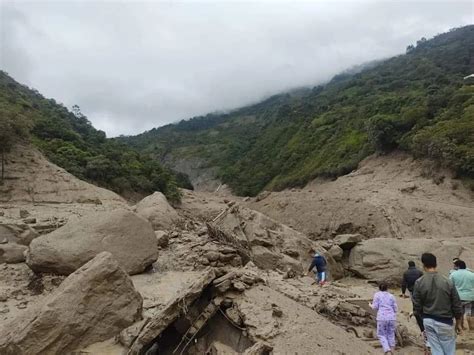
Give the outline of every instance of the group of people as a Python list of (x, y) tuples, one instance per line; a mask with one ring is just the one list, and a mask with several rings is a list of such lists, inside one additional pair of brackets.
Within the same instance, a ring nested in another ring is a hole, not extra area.
[[(474, 272), (468, 269), (465, 262), (457, 258), (453, 258), (453, 268), (447, 277), (437, 272), (437, 257), (430, 253), (425, 253), (421, 256), (424, 272), (418, 269), (414, 261), (408, 261), (408, 268), (402, 277), (402, 292), (401, 297), (410, 297), (413, 304), (413, 314), (425, 340), (425, 353), (435, 355), (454, 355), (456, 347), (456, 335), (465, 330), (474, 331)], [(383, 282), (379, 284), (379, 291), (374, 294), (373, 302), (369, 304), (377, 313), (377, 335), (385, 354), (393, 354), (395, 347), (397, 304), (395, 297), (388, 290), (388, 285)], [(327, 262), (323, 255), (316, 253), (307, 272), (314, 270), (316, 275), (316, 282), (322, 286), (326, 281)], [(405, 295), (407, 290), (410, 296)]]
[[(417, 269), (414, 262), (410, 260), (408, 269), (403, 276), (401, 297), (409, 297), (404, 294), (408, 291), (413, 304), (413, 314), (425, 338), (425, 352), (434, 355), (454, 355), (456, 347), (456, 334), (466, 330), (474, 331), (474, 273), (467, 269), (465, 261), (455, 258), (453, 262), (454, 267), (450, 273), (449, 278), (437, 272), (437, 261), (436, 256), (430, 253), (424, 253), (421, 257), (424, 273)], [(385, 354), (393, 354), (395, 346), (396, 318), (398, 307), (394, 296), (387, 291), (386, 283), (379, 283), (379, 290), (374, 296), (373, 302), (369, 305), (377, 312), (377, 334)]]

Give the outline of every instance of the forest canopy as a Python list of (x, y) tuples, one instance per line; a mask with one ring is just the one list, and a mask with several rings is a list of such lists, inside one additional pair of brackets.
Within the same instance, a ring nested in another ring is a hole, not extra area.
[[(74, 106), (71, 111), (61, 104), (52, 99), (46, 99), (38, 92), (18, 83), (4, 72), (0, 72), (0, 151), (7, 152), (16, 139), (28, 139), (44, 153), (49, 160), (63, 168), (77, 177), (124, 195), (136, 193), (140, 195), (149, 194), (155, 191), (161, 191), (171, 200), (177, 202), (181, 197), (175, 173), (147, 155), (139, 152), (127, 145), (115, 139), (107, 139), (105, 133), (94, 128), (89, 120), (81, 112), (79, 106)], [(187, 187), (192, 187), (186, 177), (179, 175), (180, 186)]]
[(460, 177), (474, 180), (474, 84), (463, 77), (474, 73), (474, 25), (455, 29), (430, 39), (423, 38), (407, 47), (406, 54), (363, 66), (358, 70), (350, 70), (335, 77), (327, 84), (274, 96), (260, 103), (223, 114), (211, 114), (155, 129), (134, 137), (123, 137), (122, 141), (142, 151), (152, 154), (159, 160), (171, 155), (176, 159), (194, 157), (205, 159), (209, 165), (218, 168), (220, 179), (240, 195), (255, 195), (264, 189), (281, 189), (303, 185), (317, 177), (333, 178), (352, 171), (362, 159), (376, 152), (384, 154), (395, 149), (404, 150), (417, 157), (434, 159), (440, 165), (451, 169)]

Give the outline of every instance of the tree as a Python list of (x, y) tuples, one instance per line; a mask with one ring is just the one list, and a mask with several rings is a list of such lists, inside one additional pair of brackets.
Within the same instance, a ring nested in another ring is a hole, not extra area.
[(8, 111), (3, 107), (0, 107), (0, 142), (1, 176), (0, 183), (3, 184), (5, 175), (5, 163), (6, 155), (11, 149), (16, 141), (20, 138), (25, 137), (28, 135), (30, 127), (30, 122), (22, 115), (14, 112)]
[(84, 116), (81, 111), (80, 107), (77, 105), (73, 105), (72, 107), (72, 111), (75, 117), (80, 118), (84, 117)]
[(397, 144), (396, 141), (397, 135), (397, 131), (395, 127), (394, 121), (390, 115), (385, 115), (379, 114), (370, 118), (367, 123), (367, 132), (369, 139), (377, 151), (383, 152), (387, 152), (395, 148)]

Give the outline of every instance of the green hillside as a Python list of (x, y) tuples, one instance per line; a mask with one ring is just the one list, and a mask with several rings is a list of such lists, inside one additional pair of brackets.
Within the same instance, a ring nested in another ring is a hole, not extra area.
[[(177, 187), (177, 177), (168, 169), (163, 167), (155, 160), (114, 139), (106, 139), (105, 133), (94, 128), (76, 105), (71, 113), (67, 108), (51, 99), (46, 99), (36, 91), (18, 83), (5, 73), (0, 71), (0, 152), (7, 153), (14, 141), (19, 138), (31, 140), (51, 161), (65, 169), (77, 177), (126, 195), (133, 194), (143, 195), (158, 191), (165, 193), (171, 200), (176, 201), (180, 200), (180, 193)], [(180, 182), (183, 177), (179, 176)]]
[(430, 158), (456, 172), (459, 177), (474, 178), (474, 85), (462, 78), (474, 72), (474, 26), (466, 26), (437, 36), (429, 40), (423, 38), (414, 45), (407, 46), (407, 53), (381, 62), (355, 74), (347, 73), (336, 76), (329, 83), (306, 90), (274, 96), (260, 103), (224, 114), (211, 114), (155, 129), (134, 137), (123, 137), (122, 141), (144, 152), (152, 153), (158, 161), (170, 155), (176, 158), (202, 157), (212, 166), (218, 167), (219, 177), (239, 195), (255, 195), (263, 189), (281, 189), (305, 184), (316, 177), (335, 177), (352, 171), (362, 159), (377, 151), (382, 153), (397, 149), (405, 150), (418, 157)]

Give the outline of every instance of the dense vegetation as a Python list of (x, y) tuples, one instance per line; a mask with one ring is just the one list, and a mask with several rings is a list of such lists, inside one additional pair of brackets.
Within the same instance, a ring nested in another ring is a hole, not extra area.
[(162, 191), (170, 200), (179, 201), (180, 197), (177, 180), (186, 185), (185, 177), (176, 175), (153, 159), (114, 139), (107, 139), (104, 132), (95, 129), (76, 105), (72, 112), (52, 99), (46, 99), (36, 91), (19, 84), (5, 73), (0, 71), (0, 151), (3, 155), (8, 152), (15, 140), (20, 137), (31, 140), (53, 162), (80, 178), (110, 189), (122, 194), (147, 194), (157, 191)]
[(334, 177), (350, 172), (363, 159), (376, 151), (382, 153), (401, 148), (416, 156), (430, 158), (456, 172), (461, 177), (474, 178), (474, 85), (462, 77), (474, 73), (474, 26), (466, 26), (437, 36), (429, 40), (423, 38), (414, 45), (407, 46), (407, 53), (378, 63), (356, 73), (350, 72), (336, 76), (329, 83), (312, 89), (274, 96), (260, 103), (225, 114), (211, 114), (155, 129), (134, 137), (123, 137), (122, 141), (142, 151), (152, 153), (157, 159), (200, 157), (219, 169), (219, 177), (241, 195), (255, 195), (263, 189), (279, 189), (303, 185), (315, 177)]

